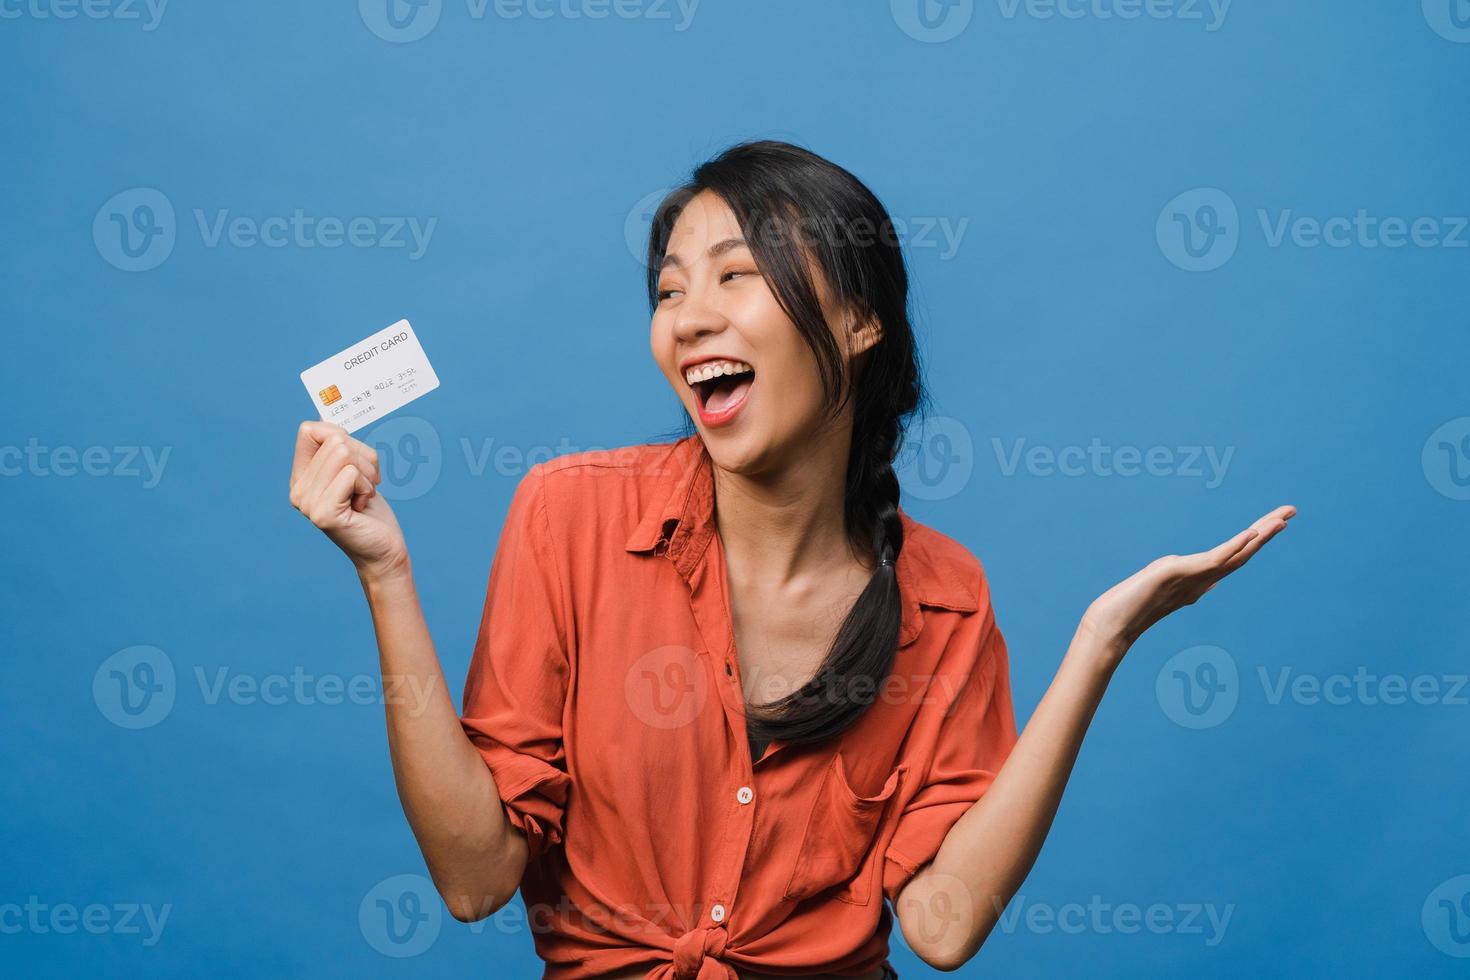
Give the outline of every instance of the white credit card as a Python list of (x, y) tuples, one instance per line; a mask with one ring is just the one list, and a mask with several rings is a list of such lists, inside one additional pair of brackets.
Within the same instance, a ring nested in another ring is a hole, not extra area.
[(438, 387), (439, 381), (408, 321), (402, 320), (302, 372), (300, 377), (323, 420), (342, 425), (349, 433), (369, 424)]

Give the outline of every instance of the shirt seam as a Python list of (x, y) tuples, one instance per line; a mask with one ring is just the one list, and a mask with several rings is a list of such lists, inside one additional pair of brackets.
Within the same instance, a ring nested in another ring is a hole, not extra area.
[[(636, 459), (571, 459), (572, 454), (566, 454), (536, 463), (536, 467), (547, 467), (552, 472), (560, 472), (580, 467), (592, 467), (608, 469), (617, 469), (637, 471), (642, 460)], [(673, 446), (677, 442), (644, 442), (605, 451), (611, 453), (616, 453), (623, 450), (640, 450)], [(630, 458), (635, 454), (629, 453)]]
[(996, 687), (995, 679), (988, 674), (996, 655), (991, 641), (997, 630), (997, 625), (993, 608), (988, 603), (985, 612), (986, 619), (980, 636), (977, 641), (978, 651), (974, 662), (966, 673), (964, 685), (951, 699), (941, 716), (941, 720), (947, 720), (960, 703), (964, 690), (974, 679), (986, 686), (980, 711), (981, 718), (988, 715)]
[(503, 791), (498, 791), (503, 802), (509, 802), (516, 801), (527, 792), (538, 785), (555, 779), (557, 775), (539, 771), (527, 777), (519, 780), (510, 787)]
[(911, 874), (916, 873), (919, 869), (919, 865), (900, 850), (895, 848), (890, 845), (885, 851), (885, 858), (892, 861), (897, 864), (907, 872)]
[(532, 471), (536, 474), (537, 490), (536, 504), (542, 519), (550, 552), (551, 568), (557, 587), (557, 632), (564, 660), (570, 660), (570, 646), (567, 631), (567, 611), (564, 604), (566, 596), (566, 582), (556, 555), (555, 539), (549, 515), (545, 472), (542, 468), (543, 464), (537, 464)]

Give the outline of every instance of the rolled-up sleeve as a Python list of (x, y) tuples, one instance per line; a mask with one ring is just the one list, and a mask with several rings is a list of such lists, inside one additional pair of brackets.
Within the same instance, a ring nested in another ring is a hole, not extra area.
[(1011, 696), (1007, 648), (990, 609), (986, 607), (978, 648), (969, 673), (960, 682), (940, 725), (933, 761), (924, 784), (903, 810), (884, 856), (883, 889), (890, 902), (896, 905), (899, 892), (916, 873), (936, 855), (950, 829), (988, 789), (1018, 740)]
[(566, 768), (561, 726), (569, 676), (567, 598), (558, 568), (547, 510), (545, 476), (540, 463), (529, 470), (514, 493), (492, 563), (484, 608), (464, 691), (461, 724), (492, 773), (509, 822), (524, 834), (533, 860), (562, 841), (563, 819), (570, 783)]

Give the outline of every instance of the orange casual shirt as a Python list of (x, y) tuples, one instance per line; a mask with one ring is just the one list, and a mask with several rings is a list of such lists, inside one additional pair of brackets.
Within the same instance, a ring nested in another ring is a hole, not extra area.
[(536, 947), (549, 980), (572, 980), (643, 968), (648, 979), (736, 980), (735, 967), (760, 972), (862, 974), (886, 962), (894, 903), (901, 888), (937, 851), (947, 832), (989, 786), (1017, 739), (1004, 641), (997, 627), (982, 566), (962, 545), (900, 513), (906, 538), (895, 566), (902, 597), (900, 643), (891, 672), (860, 721), (824, 744), (788, 744), (775, 738), (753, 764), (748, 745), (722, 547), (715, 523), (712, 463), (700, 438), (567, 455), (533, 466), (515, 490), (490, 572), (487, 598), (464, 693), (462, 725), (494, 776), (509, 822), (527, 837), (531, 859), (520, 885)]

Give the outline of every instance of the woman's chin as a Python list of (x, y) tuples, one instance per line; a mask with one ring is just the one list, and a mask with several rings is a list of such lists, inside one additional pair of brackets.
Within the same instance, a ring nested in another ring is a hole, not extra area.
[(709, 431), (700, 426), (700, 435), (712, 460), (717, 467), (727, 472), (755, 477), (763, 468), (764, 462), (770, 458), (769, 446), (754, 427), (742, 427), (738, 430), (718, 428)]
[(713, 463), (723, 471), (752, 479), (758, 479), (788, 472), (810, 456), (812, 447), (809, 440), (788, 432), (777, 432), (752, 426), (747, 431), (720, 431), (707, 434), (701, 433)]

